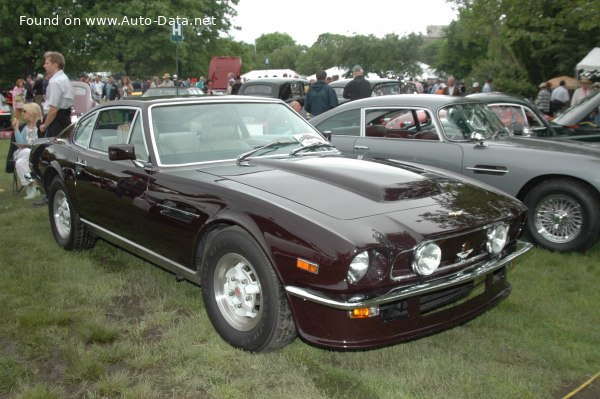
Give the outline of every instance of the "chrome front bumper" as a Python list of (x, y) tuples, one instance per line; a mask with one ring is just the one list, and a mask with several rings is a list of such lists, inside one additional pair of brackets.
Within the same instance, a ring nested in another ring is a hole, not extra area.
[(459, 285), (476, 279), (503, 267), (531, 249), (533, 245), (529, 243), (518, 241), (514, 252), (502, 258), (491, 260), (469, 271), (463, 271), (437, 279), (396, 289), (389, 293), (362, 301), (350, 302), (345, 302), (334, 300), (317, 295), (305, 289), (294, 286), (285, 286), (286, 292), (299, 298), (337, 309), (344, 310), (349, 310), (357, 308), (364, 308), (376, 306), (417, 296)]

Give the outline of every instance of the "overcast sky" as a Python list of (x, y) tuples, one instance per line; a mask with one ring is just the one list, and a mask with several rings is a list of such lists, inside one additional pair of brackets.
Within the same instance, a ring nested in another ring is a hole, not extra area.
[(277, 32), (288, 33), (298, 44), (311, 46), (321, 33), (331, 33), (349, 36), (355, 34), (382, 36), (389, 33), (394, 33), (401, 37), (412, 32), (425, 34), (427, 25), (446, 25), (456, 18), (456, 13), (445, 0), (369, 0), (365, 1), (315, 0), (239, 0), (237, 7), (237, 15), (232, 21), (232, 25), (242, 27), (239, 31), (233, 30), (229, 32), (235, 40), (251, 43), (262, 34)]

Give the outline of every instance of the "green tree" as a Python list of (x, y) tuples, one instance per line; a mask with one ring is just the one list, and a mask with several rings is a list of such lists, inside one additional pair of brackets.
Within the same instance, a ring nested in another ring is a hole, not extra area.
[[(109, 3), (97, 0), (59, 0), (51, 2), (42, 2), (31, 0), (22, 0), (18, 2), (12, 2), (10, 11), (5, 1), (0, 7), (0, 25), (6, 34), (1, 37), (0, 70), (2, 78), (11, 81), (28, 73), (42, 71), (44, 52), (50, 50), (60, 51), (65, 56), (67, 63), (65, 71), (73, 77), (78, 73), (103, 70), (125, 73), (137, 77), (164, 72), (174, 73), (176, 51), (175, 44), (170, 41), (170, 25), (157, 17), (186, 19), (191, 24), (183, 27), (185, 39), (179, 46), (179, 57), (182, 70), (196, 70), (198, 65), (208, 65), (208, 61), (217, 49), (219, 36), (231, 28), (230, 20), (235, 14), (234, 6), (239, 0), (225, 0), (217, 2), (209, 0), (116, 0)], [(114, 17), (120, 25), (111, 25), (97, 21), (93, 27), (85, 18), (105, 18)], [(79, 18), (80, 24), (66, 24), (67, 18)], [(38, 19), (24, 20), (43, 23), (21, 23), (21, 16)], [(200, 23), (205, 16), (210, 24)], [(45, 21), (38, 18), (50, 18)]]

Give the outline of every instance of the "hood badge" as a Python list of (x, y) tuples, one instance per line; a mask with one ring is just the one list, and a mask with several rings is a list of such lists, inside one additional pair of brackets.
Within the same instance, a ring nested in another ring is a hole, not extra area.
[(450, 212), (449, 211), (448, 216), (454, 217), (452, 216), (459, 216), (463, 215), (464, 211), (465, 210), (460, 210), (458, 211)]
[(473, 249), (468, 242), (466, 242), (462, 244), (461, 248), (461, 252), (458, 252), (456, 255), (458, 259), (459, 263), (460, 263), (464, 262), (467, 257), (473, 252)]

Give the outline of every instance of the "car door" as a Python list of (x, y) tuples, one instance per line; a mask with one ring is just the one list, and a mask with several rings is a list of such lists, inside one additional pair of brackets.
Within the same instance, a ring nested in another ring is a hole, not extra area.
[[(141, 124), (140, 111), (133, 107), (102, 108), (95, 116), (95, 120), (81, 125), (81, 129), (75, 133), (75, 143), (83, 147), (78, 155), (75, 167), (77, 196), (80, 216), (88, 222), (121, 236), (130, 238), (133, 230), (141, 226), (131, 221), (140, 220), (146, 212), (143, 199), (148, 184), (149, 174), (142, 168), (136, 167), (132, 160), (112, 161), (108, 158), (109, 145), (129, 143), (132, 127)], [(140, 155), (147, 151), (139, 147)]]
[(442, 140), (439, 127), (435, 119), (429, 110), (423, 108), (401, 107), (375, 107), (361, 109), (361, 135), (356, 140), (352, 149), (352, 153), (367, 156), (373, 156), (421, 163), (461, 173), (462, 168), (463, 150), (460, 144)]

